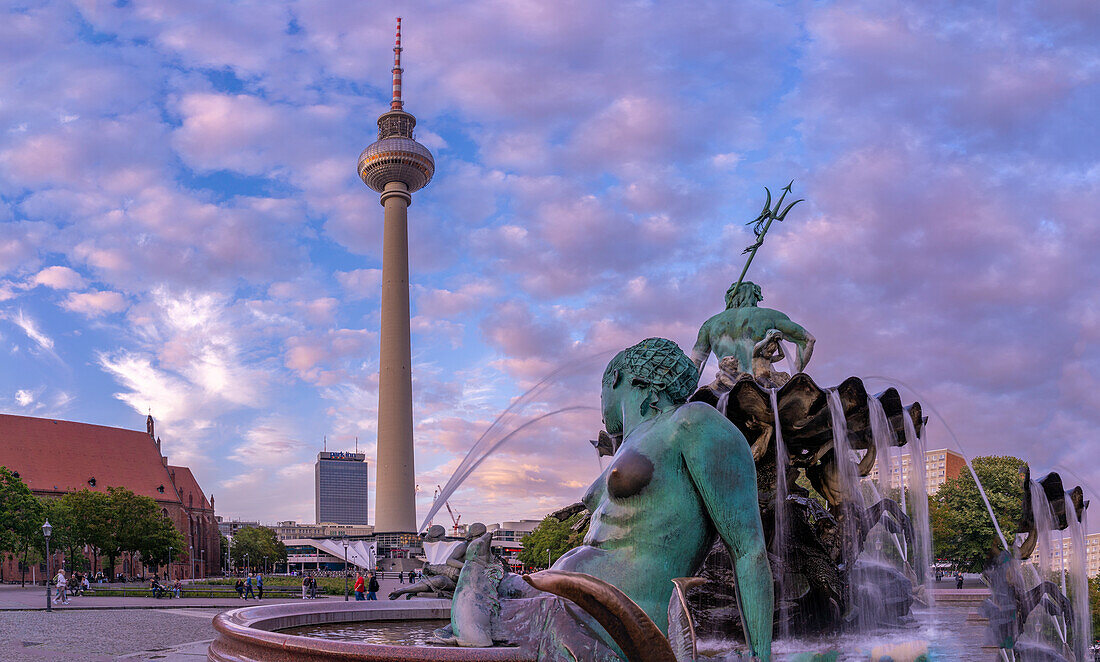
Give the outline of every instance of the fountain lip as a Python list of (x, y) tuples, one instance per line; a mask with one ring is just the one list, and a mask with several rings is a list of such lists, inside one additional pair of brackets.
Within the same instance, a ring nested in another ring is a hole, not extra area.
[(408, 646), (322, 639), (281, 633), (273, 630), (319, 623), (449, 618), (450, 601), (441, 599), (418, 599), (407, 601), (382, 601), (370, 604), (321, 601), (304, 604), (288, 603), (252, 606), (221, 613), (214, 618), (213, 624), (218, 636), (209, 648), (208, 659), (214, 662), (226, 662), (294, 659), (313, 662), (332, 660), (365, 661), (432, 660), (462, 662), (477, 660), (508, 662), (533, 662), (534, 654), (518, 648), (469, 649), (465, 648)]

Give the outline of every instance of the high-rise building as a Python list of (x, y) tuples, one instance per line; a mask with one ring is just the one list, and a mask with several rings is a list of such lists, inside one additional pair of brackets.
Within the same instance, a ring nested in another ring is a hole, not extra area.
[[(1059, 539), (1058, 534), (1063, 532), (1053, 532), (1050, 547), (1050, 567), (1055, 572), (1060, 572), (1063, 567), (1068, 571), (1071, 567), (1076, 553), (1073, 546), (1073, 540), (1069, 536)], [(1085, 568), (1087, 576), (1094, 577), (1100, 574), (1100, 533), (1094, 533), (1086, 536), (1084, 541), (1086, 546), (1085, 559)], [(1040, 548), (1037, 544), (1035, 551), (1029, 561), (1036, 564), (1040, 564)]]
[[(925, 463), (926, 489), (928, 494), (932, 494), (949, 479), (957, 477), (965, 470), (966, 464), (965, 458), (958, 453), (945, 449), (927, 450), (924, 457)], [(911, 463), (911, 454), (907, 452), (899, 456), (894, 456), (890, 482), (891, 487), (895, 488), (903, 484), (907, 489), (914, 474)], [(878, 480), (880, 464), (877, 460), (869, 476), (873, 480)]]
[(344, 452), (320, 452), (315, 467), (316, 486), (315, 499), (316, 522), (355, 525), (366, 525), (368, 521), (368, 466), (365, 460), (365, 454)]
[(415, 117), (403, 110), (401, 87), (401, 52), (400, 21), (398, 17), (392, 74), (392, 96), (390, 110), (378, 117), (378, 140), (360, 154), (357, 173), (366, 185), (381, 195), (380, 201), (384, 209), (379, 386), (375, 528), (380, 533), (414, 533), (416, 529), (413, 435), (407, 210), (412, 200), (411, 194), (427, 185), (434, 173), (434, 160), (429, 150), (414, 140)]

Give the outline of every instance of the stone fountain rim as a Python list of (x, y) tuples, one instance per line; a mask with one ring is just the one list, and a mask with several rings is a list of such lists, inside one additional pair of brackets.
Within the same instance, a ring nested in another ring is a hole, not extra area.
[[(530, 662), (533, 658), (528, 652), (515, 648), (464, 648), (408, 646), (332, 640), (285, 634), (273, 630), (317, 623), (339, 623), (373, 621), (391, 621), (448, 618), (451, 601), (439, 599), (416, 599), (399, 603), (386, 601), (364, 606), (362, 602), (311, 602), (307, 604), (286, 603), (251, 606), (220, 613), (212, 621), (218, 635), (208, 651), (208, 660), (216, 662), (275, 660), (316, 660), (391, 661), (421, 659), (461, 662), (481, 661), (494, 662)], [(317, 620), (308, 617), (322, 615), (354, 615), (354, 617)], [(418, 657), (409, 657), (412, 650), (417, 651)]]

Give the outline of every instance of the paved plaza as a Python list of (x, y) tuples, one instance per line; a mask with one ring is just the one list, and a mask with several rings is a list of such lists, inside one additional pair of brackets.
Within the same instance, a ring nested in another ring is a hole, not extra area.
[[(159, 660), (163, 662), (197, 662), (205, 659), (208, 644), (216, 635), (211, 620), (220, 612), (245, 606), (246, 602), (236, 598), (196, 598), (166, 599), (126, 597), (72, 597), (69, 605), (58, 607), (51, 613), (45, 612), (45, 595), (43, 586), (21, 588), (17, 585), (1, 585), (0, 590), (0, 658), (6, 662), (133, 660)], [(400, 586), (395, 579), (385, 579), (381, 582), (380, 602), (363, 604), (368, 607), (386, 603), (387, 593)], [(264, 598), (262, 605), (298, 601), (286, 598)], [(342, 596), (319, 597), (327, 601), (342, 601)], [(247, 605), (254, 605), (257, 601), (249, 600)]]

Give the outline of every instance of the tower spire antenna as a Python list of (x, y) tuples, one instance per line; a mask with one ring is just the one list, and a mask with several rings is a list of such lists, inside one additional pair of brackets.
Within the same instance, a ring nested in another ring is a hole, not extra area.
[(401, 44), (401, 17), (396, 17), (396, 31), (394, 53), (394, 66), (392, 70), (392, 90), (391, 110), (403, 110), (402, 91), (402, 71), (400, 59), (402, 49)]

